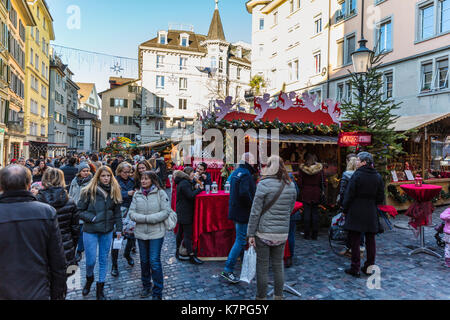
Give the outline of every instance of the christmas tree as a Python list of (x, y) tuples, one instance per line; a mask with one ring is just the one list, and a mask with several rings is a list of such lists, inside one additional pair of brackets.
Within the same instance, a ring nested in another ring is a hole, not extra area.
[(363, 74), (351, 73), (351, 86), (353, 89), (353, 98), (349, 101), (344, 100), (341, 109), (344, 115), (343, 132), (366, 132), (372, 134), (372, 145), (363, 148), (359, 151), (366, 151), (373, 154), (376, 168), (383, 177), (386, 183), (389, 181), (389, 173), (387, 169), (387, 163), (392, 159), (403, 153), (402, 144), (407, 138), (404, 134), (393, 131), (393, 125), (399, 117), (396, 113), (402, 103), (395, 103), (394, 99), (388, 97), (384, 82), (383, 75), (379, 70), (384, 55), (374, 55), (371, 59), (371, 63), (367, 73)]

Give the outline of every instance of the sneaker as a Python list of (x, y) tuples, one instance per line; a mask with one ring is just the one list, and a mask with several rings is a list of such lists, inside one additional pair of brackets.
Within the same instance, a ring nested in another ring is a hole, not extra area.
[(239, 279), (237, 279), (235, 275), (233, 273), (225, 272), (225, 271), (221, 273), (221, 276), (230, 282), (230, 283), (235, 284), (239, 283)]
[(140, 297), (143, 298), (147, 298), (151, 296), (152, 294), (152, 289), (150, 288), (144, 288), (141, 292), (141, 293)]

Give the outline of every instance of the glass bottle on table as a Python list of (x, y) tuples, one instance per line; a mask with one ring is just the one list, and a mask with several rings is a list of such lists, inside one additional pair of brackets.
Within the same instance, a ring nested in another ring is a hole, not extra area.
[(218, 192), (218, 186), (216, 182), (214, 181), (211, 187), (211, 193), (213, 194), (217, 194)]

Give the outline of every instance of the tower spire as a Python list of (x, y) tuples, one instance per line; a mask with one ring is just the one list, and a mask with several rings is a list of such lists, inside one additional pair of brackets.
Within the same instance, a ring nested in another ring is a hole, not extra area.
[(218, 6), (219, 0), (215, 0), (215, 10), (218, 10)]
[(208, 34), (207, 39), (212, 40), (219, 40), (226, 41), (225, 39), (225, 35), (223, 29), (222, 23), (219, 12), (218, 5), (219, 0), (215, 0), (216, 5), (215, 9)]

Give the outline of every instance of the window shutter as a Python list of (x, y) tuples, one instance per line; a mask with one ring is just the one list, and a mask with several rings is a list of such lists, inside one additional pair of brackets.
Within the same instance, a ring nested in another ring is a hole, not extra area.
[(5, 123), (8, 123), (9, 121), (9, 109), (10, 101), (8, 100), (6, 100), (5, 116)]
[(110, 116), (110, 124), (114, 124), (114, 116)]
[(129, 117), (128, 120), (128, 124), (131, 125), (133, 124), (133, 117)]
[(124, 108), (128, 108), (128, 99), (125, 99), (124, 102)]
[(110, 106), (113, 107), (114, 107), (114, 102), (115, 102), (114, 98), (111, 98), (110, 101)]
[(127, 116), (123, 117), (124, 121), (124, 125), (127, 125), (127, 117), (125, 117)]

